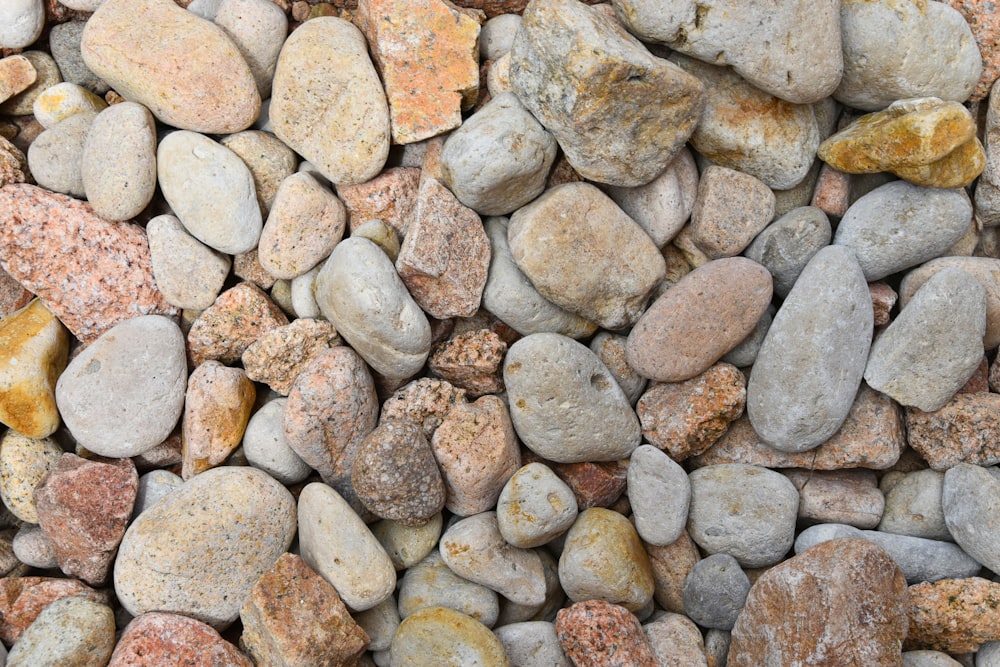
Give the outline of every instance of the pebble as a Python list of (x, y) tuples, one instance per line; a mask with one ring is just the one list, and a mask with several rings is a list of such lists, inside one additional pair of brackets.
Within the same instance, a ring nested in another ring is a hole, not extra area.
[[(22, 183), (32, 180), (28, 166), (26, 157), (23, 152), (5, 138), (0, 135), (0, 188), (9, 183)], [(7, 282), (11, 281), (10, 277), (4, 272)], [(6, 288), (4, 292), (9, 292), (11, 288)]]
[(135, 456), (151, 449), (165, 440), (179, 419), (184, 404), (187, 370), (184, 354), (184, 340), (179, 328), (171, 319), (157, 315), (146, 315), (122, 322), (102, 335), (70, 362), (56, 384), (56, 401), (65, 424), (77, 442), (91, 452), (112, 458)]
[(108, 108), (106, 101), (89, 90), (77, 84), (69, 82), (60, 82), (52, 85), (39, 93), (33, 101), (32, 110), (36, 120), (46, 129), (50, 129), (56, 125), (74, 115), (82, 113), (91, 113), (96, 114)]
[(906, 419), (908, 441), (913, 449), (935, 470), (944, 471), (960, 463), (968, 463), (976, 465), (991, 465), (1000, 462), (1000, 452), (997, 448), (996, 436), (1000, 427), (996, 411), (1000, 401), (993, 393), (983, 392), (957, 394), (936, 412), (924, 412), (914, 409), (907, 410)]
[(85, 194), (82, 178), (82, 159), (85, 141), (91, 125), (96, 116), (93, 112), (80, 112), (60, 121), (41, 133), (31, 144), (26, 154), (29, 168), (36, 182), (42, 187), (50, 191), (82, 198)]
[(260, 236), (258, 247), (258, 254), (261, 265), (267, 272), (279, 279), (292, 279), (310, 270), (328, 256), (343, 235), (347, 218), (346, 208), (332, 193), (321, 185), (309, 173), (299, 172), (289, 176), (281, 182)]
[(38, 523), (38, 517), (33, 494), (35, 488), (55, 465), (63, 451), (55, 441), (47, 437), (33, 438), (21, 434), (9, 429), (0, 440), (0, 497), (5, 508), (21, 520), (30, 523)]
[[(594, 507), (611, 507), (618, 503), (627, 488), (627, 474), (628, 458), (619, 461), (563, 463), (547, 462), (555, 473), (571, 488), (576, 499), (579, 511)], [(535, 460), (533, 455), (525, 457), (529, 461)]]
[(417, 195), (416, 206), (410, 221), (395, 264), (400, 277), (416, 303), (431, 316), (441, 320), (450, 317), (469, 317), (478, 310), (486, 281), (490, 258), (490, 246), (479, 216), (471, 209), (465, 206), (443, 185), (435, 179), (428, 177), (422, 181)]
[(992, 227), (1000, 223), (1000, 162), (998, 158), (1000, 154), (1000, 91), (995, 95), (991, 94), (988, 102), (984, 128), (983, 139), (986, 149), (987, 161), (975, 192), (976, 213), (985, 226)]
[(544, 603), (540, 605), (523, 605), (517, 604), (501, 596), (500, 601), (500, 614), (496, 625), (502, 625), (519, 622), (542, 620), (553, 620), (557, 611), (566, 603), (566, 597), (561, 588), (558, 576), (558, 565), (555, 557), (547, 549), (536, 550), (542, 562), (545, 580), (546, 592), (546, 598)]
[(435, 549), (422, 560), (406, 570), (399, 587), (398, 598), (399, 617), (404, 620), (420, 610), (430, 607), (443, 607), (466, 614), (491, 629), (496, 622), (499, 612), (498, 594), (490, 588), (463, 578), (453, 572), (444, 562), (440, 554)]
[(259, 263), (257, 249), (255, 248), (245, 253), (240, 253), (232, 258), (233, 272), (237, 277), (247, 282), (251, 282), (264, 290), (270, 289), (276, 282), (275, 278), (262, 269)]
[[(20, 55), (29, 60), (36, 72), (35, 81), (20, 93), (0, 104), (0, 113), (16, 116), (33, 115), (34, 102), (40, 94), (49, 88), (63, 81), (59, 68), (55, 61), (48, 53), (41, 51), (25, 51)], [(15, 4), (19, 2), (24, 0), (15, 0)]]
[[(163, 123), (184, 130), (207, 134), (226, 134), (246, 129), (258, 118), (261, 102), (251, 70), (235, 45), (219, 27), (178, 6), (170, 0), (105, 0), (88, 22), (82, 36), (81, 53), (88, 68), (127, 100), (143, 104)], [(134, 20), (139, 14), (144, 18), (139, 22)]]
[(303, 560), (327, 581), (333, 585), (348, 608), (356, 612), (370, 609), (392, 596), (396, 582), (396, 574), (392, 563), (385, 551), (362, 520), (345, 500), (332, 487), (314, 481), (303, 489), (298, 499), (299, 547)]
[(753, 331), (771, 300), (771, 277), (766, 269), (752, 260), (736, 257), (711, 261), (688, 273), (649, 307), (629, 333), (625, 354), (629, 364), (641, 375), (657, 381), (674, 383), (692, 379), (705, 372)]
[(442, 514), (438, 513), (420, 526), (409, 526), (400, 522), (386, 519), (378, 521), (369, 527), (392, 561), (396, 571), (407, 570), (426, 558), (432, 551), (436, 552), (436, 547), (442, 531), (443, 523)]
[[(261, 575), (240, 607), (240, 617), (243, 627), (240, 645), (256, 664), (344, 664), (358, 659), (368, 645), (368, 638), (365, 632), (351, 617), (335, 589), (314, 571), (297, 555), (286, 553), (280, 556), (272, 567)], [(290, 605), (284, 601), (290, 598), (296, 602)]]
[(0, 609), (3, 613), (0, 617), (0, 637), (6, 645), (15, 644), (24, 632), (37, 618), (44, 609), (56, 600), (67, 598), (83, 598), (104, 605), (110, 605), (110, 596), (108, 592), (95, 590), (76, 579), (31, 576), (19, 577), (13, 576), (0, 579), (0, 591), (2, 595)]
[(947, 267), (956, 267), (975, 278), (985, 290), (986, 300), (986, 333), (983, 340), (985, 350), (991, 350), (1000, 345), (1000, 260), (988, 257), (940, 257), (928, 261), (908, 272), (899, 286), (899, 297), (900, 307), (904, 308), (928, 279)]
[[(863, 540), (842, 538), (818, 545), (770, 569), (758, 578), (734, 627), (727, 665), (733, 667), (768, 664), (810, 664), (829, 659), (832, 650), (841, 664), (898, 664), (900, 645), (906, 636), (909, 605), (905, 580), (899, 569), (881, 549)], [(789, 609), (823, 609), (825, 613), (790, 616), (785, 611)]]
[(448, 528), (441, 537), (439, 548), (442, 559), (455, 574), (474, 582), (488, 587), (515, 603), (525, 605), (542, 605), (546, 599), (546, 586), (541, 558), (533, 551), (512, 546), (505, 541), (499, 530), (496, 512), (490, 511), (461, 519)]
[(442, 607), (428, 607), (413, 614), (402, 622), (393, 638), (389, 651), (388, 667), (441, 667), (443, 656), (452, 664), (473, 664), (485, 667), (507, 667), (511, 664), (500, 642), (487, 627), (466, 614)]
[(268, 331), (288, 324), (287, 318), (276, 304), (263, 292), (251, 283), (239, 282), (233, 287), (220, 294), (211, 306), (200, 313), (190, 327), (187, 338), (189, 356), (194, 367), (209, 359), (215, 359), (227, 365), (238, 361), (249, 346)]
[(624, 607), (604, 600), (595, 599), (578, 602), (559, 611), (556, 618), (556, 630), (561, 646), (574, 665), (590, 667), (657, 667), (659, 663), (650, 642), (637, 618)]
[(58, 565), (54, 550), (41, 528), (35, 523), (26, 523), (20, 528), (12, 541), (12, 552), (19, 562), (37, 569), (56, 569)]
[(695, 564), (685, 581), (683, 592), (685, 609), (688, 616), (702, 627), (726, 630), (732, 630), (743, 607), (752, 584), (734, 557), (724, 553), (709, 555)]
[(479, 38), (480, 60), (485, 61), (496, 61), (510, 51), (517, 31), (520, 27), (522, 20), (518, 14), (502, 14), (490, 18), (482, 25)]
[(242, 369), (225, 366), (214, 360), (208, 360), (194, 369), (188, 379), (184, 410), (181, 427), (182, 437), (182, 476), (185, 480), (223, 463), (241, 443), (256, 397), (256, 391), (253, 383)]
[(288, 33), (288, 20), (281, 8), (274, 3), (263, 0), (222, 0), (212, 21), (224, 31), (237, 47), (249, 67), (254, 78), (261, 100), (270, 98), (272, 81), (278, 56)]
[(22, 55), (15, 55), (0, 59), (0, 104), (27, 89), (37, 79), (37, 73), (30, 60)]
[(687, 474), (675, 460), (652, 445), (640, 445), (632, 454), (627, 472), (628, 494), (636, 530), (646, 544), (668, 545), (679, 539), (687, 523), (691, 489)]
[(903, 649), (932, 649), (954, 654), (973, 652), (985, 643), (998, 640), (998, 609), (1000, 605), (1000, 584), (978, 577), (945, 579), (940, 581), (915, 584), (909, 588), (909, 626)]
[(559, 334), (540, 333), (526, 336), (510, 347), (504, 364), (504, 378), (514, 427), (525, 446), (544, 458), (561, 463), (589, 461), (612, 461), (626, 458), (640, 443), (639, 421), (624, 394), (604, 364), (585, 346)]
[(767, 309), (758, 321), (752, 332), (735, 347), (725, 354), (720, 361), (742, 368), (751, 367), (756, 360), (757, 355), (773, 319), (776, 308), (770, 304)]
[(774, 293), (783, 298), (788, 295), (805, 266), (818, 251), (829, 244), (832, 238), (831, 225), (826, 213), (819, 208), (808, 206), (793, 209), (769, 225), (756, 236), (743, 253), (746, 257), (763, 265), (772, 275)]
[[(282, 304), (282, 309), (298, 318), (310, 318), (326, 321), (323, 316), (315, 297), (315, 281), (322, 266), (318, 266), (288, 282), (283, 280), (279, 282), (288, 285), (287, 301), (288, 309)], [(280, 293), (280, 288), (272, 291), (272, 297), (277, 301), (279, 297), (275, 295)]]
[(509, 478), (501, 491), (496, 506), (499, 531), (508, 544), (522, 548), (531, 548), (547, 544), (561, 535), (573, 525), (578, 513), (577, 502), (572, 489), (555, 474), (551, 468), (540, 462), (532, 462), (521, 467)]
[(676, 613), (684, 613), (683, 586), (687, 576), (695, 564), (702, 558), (697, 546), (685, 529), (677, 541), (669, 545), (660, 546), (646, 545), (655, 585), (654, 600), (665, 610)]
[(971, 377), (983, 358), (982, 338), (985, 331), (986, 313), (985, 291), (977, 280), (958, 268), (948, 267), (928, 279), (903, 310), (873, 344), (865, 373), (865, 380), (871, 387), (888, 395), (903, 405), (916, 407), (927, 412), (942, 408)]
[(354, 25), (335, 17), (319, 17), (308, 21), (292, 33), (283, 45), (275, 68), (269, 112), (274, 134), (297, 153), (314, 165), (325, 178), (338, 185), (363, 183), (374, 177), (381, 171), (388, 155), (390, 136), (389, 110), (382, 84), (368, 54), (364, 36)]
[(71, 597), (55, 601), (44, 609), (10, 649), (5, 663), (10, 667), (54, 667), (58, 665), (73, 665), (81, 667), (105, 667), (115, 647), (115, 629), (114, 614), (110, 607), (79, 597)]
[(902, 653), (903, 667), (960, 667), (961, 664), (944, 653), (936, 651), (917, 650), (919, 651), (908, 651)]
[(880, 523), (885, 505), (885, 499), (878, 487), (878, 480), (873, 472), (863, 469), (834, 471), (798, 470), (783, 471), (799, 492), (798, 518), (807, 522), (830, 523), (844, 523), (860, 528), (874, 528)]
[(482, 215), (506, 215), (532, 201), (544, 190), (547, 176), (556, 156), (557, 142), (527, 110), (512, 92), (496, 96), (447, 137), (441, 155), (442, 181), (462, 203)]
[(651, 565), (639, 535), (629, 521), (619, 513), (603, 508), (592, 508), (582, 511), (567, 534), (559, 561), (559, 581), (569, 599), (578, 602), (585, 600), (598, 599), (622, 605), (629, 610), (636, 612), (652, 602), (655, 584)]
[(211, 659), (219, 667), (251, 667), (253, 663), (233, 645), (226, 641), (211, 626), (189, 617), (173, 613), (147, 612), (131, 620), (122, 632), (108, 667), (153, 667), (157, 665), (193, 663), (198, 664), (198, 660)]
[(146, 228), (153, 274), (158, 287), (169, 304), (181, 309), (203, 310), (209, 308), (215, 301), (223, 287), (232, 263), (230, 257), (207, 246), (190, 234), (178, 218), (172, 215), (166, 214), (154, 217), (147, 223)]
[(736, 558), (743, 567), (753, 568), (773, 565), (781, 561), (793, 543), (799, 496), (795, 486), (782, 474), (761, 467), (735, 463), (706, 466), (690, 473), (691, 497), (687, 528), (692, 539), (708, 554), (726, 553)]
[(792, 453), (810, 450), (830, 438), (844, 423), (861, 382), (873, 333), (873, 313), (870, 294), (859, 264), (851, 250), (842, 246), (827, 246), (816, 253), (806, 266), (775, 316), (761, 347), (747, 385), (747, 412), (755, 430), (773, 448)]
[(982, 60), (970, 27), (961, 14), (946, 3), (929, 3), (907, 2), (900, 4), (887, 1), (847, 0), (841, 7), (841, 30), (844, 59), (843, 77), (832, 96), (846, 106), (868, 111), (878, 110), (899, 99), (932, 96), (961, 102), (968, 98), (980, 77)]
[(88, 460), (66, 453), (61, 456), (34, 490), (34, 501), (39, 524), (52, 546), (60, 569), (67, 575), (77, 577), (94, 586), (103, 586), (109, 577), (118, 547), (131, 517), (138, 486), (138, 475), (132, 461), (127, 459), (109, 460)]
[(81, 166), (81, 176), (85, 194), (96, 214), (111, 220), (126, 220), (137, 216), (152, 200), (157, 183), (155, 122), (148, 109), (136, 103), (125, 102), (109, 107), (98, 115), (91, 125), (84, 144)]
[(286, 396), (297, 376), (314, 357), (326, 350), (343, 344), (335, 328), (325, 320), (300, 317), (285, 325), (266, 331), (243, 352), (241, 359), (250, 380), (267, 384), (273, 391)]
[[(296, 528), (295, 503), (290, 492), (264, 472), (250, 467), (219, 467), (196, 476), (166, 496), (135, 519), (126, 531), (115, 562), (114, 583), (117, 598), (128, 612), (135, 616), (151, 610), (176, 612), (202, 621), (218, 629), (228, 627), (238, 616), (239, 608), (255, 582), (291, 544)], [(227, 553), (227, 559), (216, 558), (218, 553)]]
[(400, 619), (395, 599), (390, 597), (384, 602), (364, 612), (354, 613), (353, 618), (369, 637), (368, 649), (373, 652), (379, 652), (388, 650), (392, 638), (400, 623)]
[(40, 36), (45, 25), (45, 10), (42, 0), (13, 0), (0, 9), (0, 23), (3, 27), (0, 31), (0, 48), (7, 49), (22, 49), (34, 43)]
[(183, 484), (184, 480), (178, 475), (164, 469), (155, 469), (140, 476), (133, 512), (133, 518), (150, 508), (158, 501), (175, 489)]
[(586, 179), (617, 186), (639, 186), (650, 182), (669, 165), (691, 135), (705, 104), (703, 86), (693, 77), (651, 55), (640, 42), (623, 31), (613, 18), (571, 0), (548, 0), (533, 3), (526, 11), (511, 51), (510, 79), (514, 93), (535, 117), (554, 135), (574, 169)]
[(992, 641), (982, 644), (976, 654), (975, 663), (975, 667), (995, 667), (1000, 659), (1000, 642)]
[(573, 667), (569, 659), (563, 651), (558, 638), (554, 623), (545, 621), (530, 621), (505, 625), (494, 629), (494, 634), (501, 643), (512, 664), (521, 667)]
[(283, 180), (294, 173), (299, 163), (299, 158), (294, 151), (269, 132), (254, 130), (247, 130), (222, 137), (220, 143), (238, 156), (250, 171), (254, 183), (257, 200), (265, 219), (268, 215), (279, 187)]
[(946, 525), (954, 540), (962, 549), (988, 569), (995, 571), (1000, 568), (997, 545), (1000, 538), (1000, 522), (991, 510), (1000, 496), (1000, 482), (986, 469), (966, 463), (959, 463), (945, 472), (942, 489), (941, 504)]
[(244, 163), (235, 153), (204, 135), (188, 131), (177, 131), (168, 135), (160, 142), (157, 152), (158, 181), (165, 198), (177, 217), (191, 234), (210, 247), (222, 253), (236, 254), (248, 251), (257, 245), (263, 225), (251, 173)]
[(713, 165), (702, 172), (694, 205), (691, 213), (690, 232), (693, 243), (710, 259), (737, 256), (772, 221), (775, 211), (775, 195), (764, 183), (750, 175), (724, 167)]
[(410, 295), (392, 263), (379, 247), (367, 239), (349, 238), (338, 244), (324, 264), (316, 280), (315, 294), (322, 313), (336, 328), (341, 335), (375, 371), (389, 378), (400, 380), (409, 378), (422, 368), (430, 351), (430, 328), (425, 315)]
[(428, 369), (434, 374), (467, 391), (470, 396), (479, 396), (503, 391), (502, 362), (507, 350), (507, 345), (499, 335), (488, 329), (480, 329), (461, 333), (436, 346), (428, 360)]
[(673, 52), (669, 60), (701, 81), (706, 92), (707, 106), (691, 137), (691, 146), (700, 154), (719, 165), (740, 171), (756, 178), (774, 190), (789, 190), (805, 179), (812, 166), (821, 137), (812, 105), (790, 103), (754, 87), (729, 68), (714, 66)]
[(946, 525), (941, 501), (944, 481), (944, 473), (938, 471), (924, 469), (905, 474), (885, 495), (885, 508), (877, 530), (883, 532), (939, 540), (951, 541), (952, 537)]
[(357, 228), (368, 221), (376, 219), (394, 230), (398, 236), (405, 236), (419, 189), (421, 169), (409, 167), (392, 167), (386, 169), (370, 180), (355, 185), (336, 184), (336, 192), (347, 208), (351, 235), (356, 235)]

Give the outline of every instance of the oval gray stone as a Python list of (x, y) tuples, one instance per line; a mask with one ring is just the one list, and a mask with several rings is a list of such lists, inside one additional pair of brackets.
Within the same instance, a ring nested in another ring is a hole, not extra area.
[(315, 283), (315, 296), (322, 313), (336, 328), (339, 333), (375, 371), (391, 379), (401, 380), (412, 376), (422, 368), (430, 351), (431, 331), (426, 316), (407, 291), (392, 262), (376, 244), (365, 238), (348, 238), (337, 245), (320, 270)]
[(153, 273), (157, 286), (168, 303), (181, 309), (203, 310), (212, 305), (222, 289), (232, 264), (230, 257), (207, 246), (190, 234), (181, 222), (174, 215), (160, 215), (150, 220), (146, 227)]
[(492, 589), (459, 576), (452, 571), (444, 562), (439, 552), (433, 550), (420, 562), (407, 569), (400, 583), (398, 594), (398, 606), (400, 618), (404, 619), (422, 608), (438, 606), (448, 608), (469, 615), (488, 627), (493, 627), (499, 615), (499, 598), (497, 593)]
[(187, 378), (184, 337), (178, 325), (164, 316), (146, 315), (122, 322), (106, 332), (71, 361), (56, 383), (56, 402), (64, 423), (78, 443), (95, 454), (112, 458), (136, 456), (160, 444), (170, 435), (183, 409)]
[(907, 305), (872, 345), (864, 378), (872, 388), (888, 395), (903, 405), (915, 407), (926, 412), (938, 410), (970, 379), (983, 358), (983, 337), (986, 325), (986, 293), (977, 280), (960, 269), (949, 266), (928, 279)]
[(793, 209), (766, 227), (743, 252), (744, 256), (761, 264), (772, 274), (774, 293), (783, 298), (789, 293), (800, 273), (811, 258), (822, 248), (830, 244), (832, 233), (830, 222), (825, 213), (819, 208), (808, 206)]
[(44, 607), (11, 648), (5, 663), (8, 667), (55, 667), (61, 665), (79, 667), (102, 667), (108, 663), (115, 646), (115, 615), (109, 606), (81, 597), (66, 597), (57, 600)]
[(559, 334), (540, 333), (527, 336), (510, 346), (505, 360), (503, 373), (514, 427), (523, 443), (542, 458), (562, 463), (621, 460), (628, 457), (640, 442), (640, 424), (624, 393), (606, 367), (586, 346)]
[(942, 494), (942, 506), (946, 524), (956, 543), (967, 553), (985, 567), (994, 572), (1000, 571), (1000, 518), (995, 509), (1000, 501), (1000, 482), (987, 468), (961, 463), (946, 471)]
[(522, 467), (506, 482), (500, 494), (496, 507), (498, 526), (501, 534), (509, 544), (522, 548), (530, 548), (540, 546), (553, 540), (571, 527), (578, 514), (578, 504), (571, 488), (543, 463), (533, 462)]
[(97, 115), (91, 126), (84, 145), (81, 170), (83, 186), (88, 200), (96, 213), (110, 220), (125, 220), (135, 217), (149, 204), (155, 192), (157, 182), (155, 121), (151, 113), (143, 106), (133, 102), (123, 102), (109, 107)]
[(894, 484), (885, 497), (885, 506), (882, 518), (878, 526), (879, 531), (938, 540), (951, 541), (952, 537), (946, 525), (941, 503), (945, 473), (929, 469), (910, 472)]
[(972, 214), (972, 204), (964, 191), (920, 187), (903, 181), (895, 181), (877, 188), (857, 200), (847, 211), (838, 226), (833, 243), (851, 248), (868, 281), (875, 281), (943, 254), (963, 237), (967, 230)]
[(245, 164), (235, 153), (202, 134), (189, 131), (178, 131), (170, 134), (161, 141), (157, 151), (157, 169), (159, 184), (164, 196), (174, 213), (190, 233), (208, 246), (220, 252), (234, 255), (249, 251), (257, 245), (263, 223), (252, 176)]
[(503, 646), (513, 665), (520, 667), (573, 667), (573, 664), (565, 654), (559, 641), (554, 624), (546, 621), (530, 621), (509, 624), (494, 629), (494, 633)]
[(682, 467), (657, 447), (648, 444), (639, 446), (632, 454), (627, 471), (627, 490), (637, 532), (647, 544), (662, 546), (674, 543), (682, 534), (687, 522), (691, 490), (687, 474)]
[(738, 616), (743, 607), (751, 586), (749, 579), (733, 556), (723, 553), (717, 553), (709, 556), (697, 562), (686, 577), (682, 591), (685, 613), (701, 627), (727, 630), (732, 630)]
[(38, 185), (49, 190), (82, 198), (86, 195), (82, 178), (82, 162), (86, 138), (97, 113), (87, 111), (74, 114), (39, 134), (27, 149), (28, 166)]
[(873, 333), (874, 314), (868, 286), (852, 251), (840, 246), (828, 246), (816, 253), (806, 266), (775, 316), (757, 356), (747, 386), (747, 412), (754, 429), (763, 440), (780, 451), (801, 452), (814, 448), (832, 436), (844, 422), (860, 386)]

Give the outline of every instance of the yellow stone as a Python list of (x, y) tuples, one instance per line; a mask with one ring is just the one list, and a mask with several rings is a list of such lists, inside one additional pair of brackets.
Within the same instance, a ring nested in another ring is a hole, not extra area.
[(871, 173), (924, 166), (939, 160), (975, 137), (976, 124), (968, 110), (960, 103), (931, 98), (916, 98), (897, 101), (884, 110), (862, 116), (845, 129), (824, 141), (818, 148), (818, 156), (833, 168), (846, 173)]
[(33, 438), (43, 438), (53, 433), (61, 423), (54, 393), (56, 381), (66, 366), (69, 347), (69, 336), (63, 325), (37, 298), (19, 311), (0, 321), (0, 422), (23, 435)]
[(954, 188), (967, 186), (984, 170), (986, 159), (984, 147), (978, 138), (974, 137), (940, 159), (929, 164), (913, 167), (902, 167), (894, 169), (893, 173), (905, 180), (920, 186), (938, 188)]
[(225, 366), (213, 359), (203, 363), (194, 371), (189, 379), (181, 431), (182, 443), (182, 476), (185, 480), (221, 464), (240, 444), (252, 411), (256, 396), (255, 388), (242, 369)]

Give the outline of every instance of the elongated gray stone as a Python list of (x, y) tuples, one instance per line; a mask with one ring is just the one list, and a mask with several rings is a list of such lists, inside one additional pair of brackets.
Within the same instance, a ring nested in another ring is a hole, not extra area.
[(1000, 481), (986, 468), (965, 463), (961, 463), (946, 471), (942, 493), (942, 507), (947, 526), (958, 545), (967, 553), (988, 569), (995, 572), (1000, 571), (1000, 515), (995, 511), (1000, 501)]
[(690, 500), (690, 483), (684, 469), (664, 452), (651, 445), (641, 445), (632, 454), (627, 473), (628, 495), (635, 521), (636, 530), (646, 543), (662, 546), (674, 543), (681, 535), (686, 525)]
[(782, 452), (801, 452), (814, 448), (836, 433), (846, 418), (861, 382), (872, 338), (874, 317), (869, 289), (852, 251), (839, 246), (828, 246), (819, 251), (808, 263), (775, 316), (757, 356), (747, 386), (747, 412), (754, 429), (763, 440)]
[(157, 173), (155, 119), (146, 108), (136, 103), (124, 102), (107, 108), (96, 117), (90, 128), (84, 144), (81, 169), (82, 181), (87, 198), (95, 212), (105, 218), (115, 220), (126, 220), (138, 215), (150, 202), (155, 192)]

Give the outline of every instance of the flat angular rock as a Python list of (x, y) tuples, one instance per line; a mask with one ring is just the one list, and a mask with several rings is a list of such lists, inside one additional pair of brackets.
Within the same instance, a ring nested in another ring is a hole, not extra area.
[(502, 373), (502, 363), (508, 346), (499, 335), (488, 329), (479, 329), (462, 333), (436, 347), (428, 360), (428, 368), (434, 374), (467, 391), (472, 396), (495, 393), (503, 390)]
[(422, 426), (424, 434), (429, 440), (443, 422), (454, 406), (465, 403), (467, 397), (465, 391), (452, 385), (447, 381), (426, 377), (416, 379), (399, 389), (382, 404), (380, 421), (403, 419), (412, 421)]
[[(167, 0), (143, 0), (140, 4), (127, 0), (105, 0), (88, 22), (81, 41), (83, 60), (92, 71), (128, 100), (143, 104), (161, 121), (177, 128), (210, 134), (225, 134), (245, 129), (256, 120), (260, 109), (260, 98), (251, 70), (237, 48), (222, 29)], [(143, 16), (143, 21), (134, 21), (138, 13)]]
[(510, 78), (513, 91), (538, 120), (555, 136), (572, 167), (587, 179), (618, 186), (638, 186), (652, 181), (674, 159), (694, 130), (705, 104), (704, 88), (696, 79), (651, 54), (610, 17), (572, 0), (536, 0), (526, 10), (511, 52)]
[(251, 667), (253, 663), (233, 645), (222, 638), (217, 631), (207, 624), (180, 614), (157, 612), (148, 612), (134, 618), (124, 629), (112, 655), (107, 667), (154, 667), (158, 665), (191, 663), (196, 664), (203, 660), (216, 667)]
[(763, 265), (772, 275), (774, 293), (783, 298), (787, 296), (802, 270), (815, 253), (830, 243), (832, 236), (831, 225), (825, 212), (818, 207), (809, 206), (795, 208), (770, 224), (756, 236), (743, 253), (746, 257)]
[(214, 360), (209, 360), (198, 366), (189, 376), (181, 428), (182, 438), (182, 478), (188, 479), (204, 471), (222, 464), (240, 444), (256, 400), (256, 391), (253, 383), (242, 369), (227, 367)]
[(33, 182), (28, 166), (26, 157), (22, 151), (4, 137), (0, 136), (0, 187), (10, 183), (16, 183)]
[(232, 261), (228, 256), (209, 247), (190, 234), (181, 222), (174, 215), (161, 215), (153, 218), (146, 225), (153, 274), (159, 289), (170, 304), (182, 309), (203, 310), (209, 308), (217, 298), (228, 276)]
[(264, 383), (279, 394), (287, 395), (297, 376), (313, 357), (327, 349), (342, 345), (342, 341), (333, 325), (323, 319), (298, 318), (288, 324), (265, 332), (244, 351), (241, 360), (249, 378), (254, 381)]
[(156, 187), (156, 144), (155, 121), (148, 109), (136, 103), (124, 102), (108, 108), (99, 114), (91, 125), (84, 144), (81, 165), (81, 179), (87, 199), (96, 213), (107, 219), (126, 220), (137, 216), (152, 200)]
[(261, 290), (251, 283), (242, 282), (220, 294), (211, 306), (200, 313), (189, 329), (187, 339), (189, 356), (195, 367), (208, 359), (215, 359), (227, 365), (236, 362), (250, 345), (266, 332), (288, 324), (288, 319), (276, 304)]
[(983, 644), (1000, 639), (997, 632), (998, 610), (1000, 603), (1000, 584), (980, 577), (970, 577), (920, 583), (909, 588), (910, 609), (909, 614), (909, 626), (904, 649), (932, 649), (957, 654), (975, 651)]
[(348, 222), (352, 233), (360, 226), (370, 220), (378, 219), (393, 229), (401, 236), (405, 235), (415, 203), (420, 182), (421, 170), (413, 167), (392, 167), (383, 171), (369, 181), (352, 185), (336, 184), (336, 192), (348, 210)]

